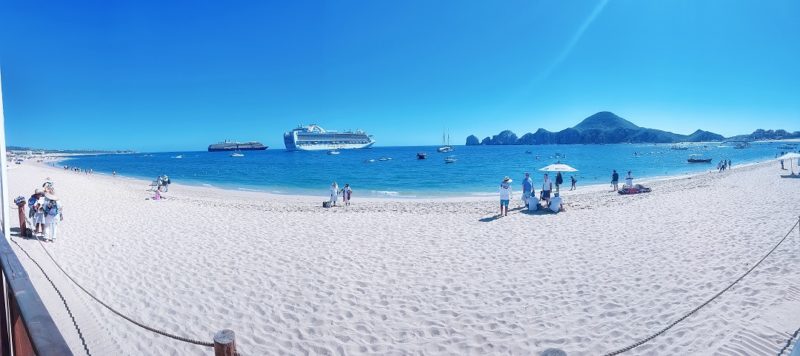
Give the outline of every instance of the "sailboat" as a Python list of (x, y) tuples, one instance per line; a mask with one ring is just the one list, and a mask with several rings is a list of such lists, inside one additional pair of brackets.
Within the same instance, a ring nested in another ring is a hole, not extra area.
[(442, 153), (446, 153), (454, 151), (454, 149), (450, 144), (450, 138), (448, 133), (447, 135), (447, 139), (445, 142), (445, 133), (443, 133), (443, 146), (437, 148), (437, 152)]

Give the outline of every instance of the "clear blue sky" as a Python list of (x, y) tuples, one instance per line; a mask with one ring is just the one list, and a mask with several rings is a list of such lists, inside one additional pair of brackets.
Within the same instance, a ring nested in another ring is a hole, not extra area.
[(800, 1), (613, 0), (609, 1), (346, 1), (6, 1), (0, 2), (0, 51), (8, 144), (60, 148), (80, 148), (154, 150), (200, 150), (221, 139), (257, 140), (282, 149), (282, 133), (301, 123), (317, 123), (329, 129), (364, 129), (375, 135), (380, 145), (438, 144), (444, 128), (449, 129), (455, 143), (462, 144), (467, 135), (487, 136), (508, 128), (520, 134), (542, 127), (554, 131), (569, 127), (597, 111), (609, 110), (642, 126), (686, 133), (702, 128), (726, 135), (748, 133), (757, 128), (800, 130)]

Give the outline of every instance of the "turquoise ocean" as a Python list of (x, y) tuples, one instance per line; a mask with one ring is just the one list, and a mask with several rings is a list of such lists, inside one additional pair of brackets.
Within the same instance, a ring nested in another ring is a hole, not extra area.
[[(359, 196), (416, 198), (466, 196), (494, 194), (500, 181), (507, 175), (519, 183), (525, 172), (531, 172), (535, 183), (540, 182), (542, 174), (539, 169), (549, 164), (559, 162), (568, 164), (580, 171), (563, 175), (566, 183), (573, 174), (579, 185), (610, 183), (611, 170), (616, 169), (622, 177), (628, 169), (638, 179), (697, 173), (716, 169), (719, 160), (729, 159), (734, 165), (772, 160), (783, 150), (779, 149), (782, 143), (752, 143), (751, 148), (737, 149), (722, 143), (701, 143), (687, 144), (688, 150), (673, 150), (670, 144), (545, 145), (529, 146), (456, 146), (453, 153), (436, 153), (436, 146), (418, 147), (378, 147), (360, 150), (344, 150), (338, 155), (330, 155), (325, 152), (291, 152), (280, 149), (243, 152), (244, 157), (232, 157), (227, 152), (167, 152), (81, 156), (65, 160), (58, 164), (87, 169), (106, 174), (116, 171), (119, 175), (150, 180), (159, 175), (168, 174), (174, 183), (219, 187), (228, 189), (261, 191), (282, 194), (325, 195), (331, 182), (335, 181), (341, 186), (348, 182)], [(689, 154), (699, 154), (714, 159), (710, 164), (687, 163)], [(446, 156), (455, 156), (457, 162), (448, 164), (443, 161)], [(427, 152), (427, 160), (417, 160), (417, 152)]]

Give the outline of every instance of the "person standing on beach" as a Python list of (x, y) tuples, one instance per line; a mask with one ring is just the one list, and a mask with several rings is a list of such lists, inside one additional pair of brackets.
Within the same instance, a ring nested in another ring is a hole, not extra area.
[(500, 216), (507, 216), (509, 203), (512, 198), (512, 189), (510, 184), (512, 181), (507, 175), (501, 183), (499, 191), (500, 197)]
[(557, 172), (556, 179), (555, 184), (556, 182), (556, 191), (559, 192), (560, 192), (560, 185), (564, 184), (563, 183), (563, 178), (561, 172)]
[(45, 239), (54, 243), (57, 235), (57, 226), (62, 219), (63, 221), (62, 208), (62, 204), (58, 201), (58, 197), (53, 194), (45, 193), (45, 201), (46, 199), (45, 208)]
[(571, 189), (569, 190), (576, 190), (576, 182), (577, 182), (574, 176), (575, 175), (571, 175)]
[(630, 170), (627, 172), (626, 181), (626, 186), (630, 188), (634, 187), (633, 186), (633, 180), (632, 173)]
[(336, 203), (338, 199), (339, 190), (338, 185), (335, 181), (331, 184), (330, 191), (330, 200), (331, 206), (336, 206)]
[(549, 178), (549, 174), (544, 174), (541, 195), (541, 200), (542, 200), (546, 201), (549, 206), (550, 199), (550, 195), (552, 188), (552, 183)]
[(37, 237), (44, 237), (45, 211), (44, 212), (45, 205), (45, 201), (44, 192), (40, 190), (37, 190), (37, 200), (33, 206), (34, 210), (33, 221), (35, 229), (34, 235)]
[(532, 181), (528, 172), (525, 172), (525, 178), (523, 179), (522, 186), (523, 198), (525, 207), (528, 208), (528, 201), (531, 195), (534, 194), (535, 196), (535, 192), (533, 192), (533, 186)]
[(614, 191), (618, 191), (619, 189), (618, 187), (619, 175), (616, 170), (613, 170), (611, 183), (614, 190)]
[(348, 182), (348, 184), (345, 184), (344, 188), (341, 191), (341, 192), (345, 206), (349, 206), (350, 204), (350, 200), (352, 191), (350, 187)]

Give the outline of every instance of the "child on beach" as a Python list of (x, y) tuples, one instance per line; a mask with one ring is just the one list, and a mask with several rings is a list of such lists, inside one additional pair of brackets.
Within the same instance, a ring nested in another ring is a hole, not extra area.
[(44, 237), (45, 211), (45, 198), (41, 190), (37, 190), (37, 199), (33, 206), (34, 211), (33, 220), (34, 225), (35, 229), (34, 235), (37, 237)]
[(512, 189), (510, 184), (512, 181), (507, 175), (501, 183), (499, 191), (500, 197), (500, 216), (507, 216), (509, 203), (512, 198)]

